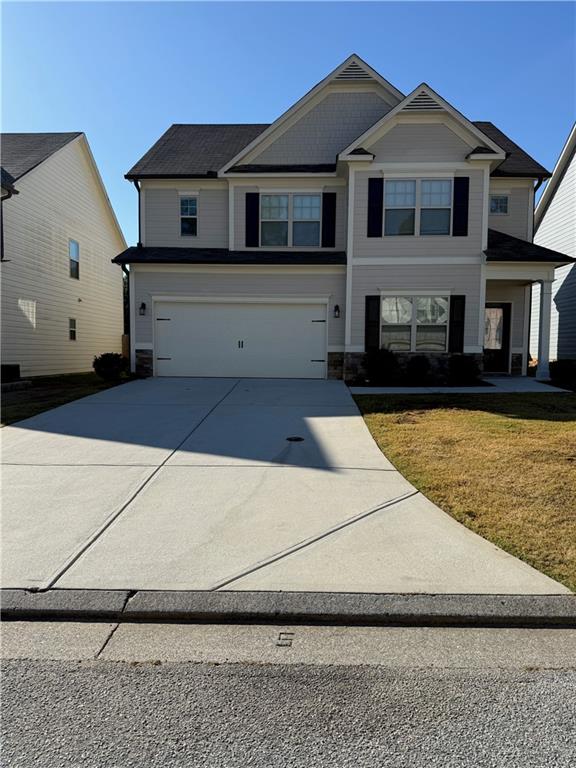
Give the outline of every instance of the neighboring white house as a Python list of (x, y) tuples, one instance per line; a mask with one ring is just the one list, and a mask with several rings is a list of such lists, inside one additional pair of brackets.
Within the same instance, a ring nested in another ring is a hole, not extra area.
[[(535, 229), (534, 242), (538, 244), (576, 257), (576, 124), (575, 124), (556, 164), (553, 174), (540, 199), (535, 212)], [(555, 280), (552, 287), (552, 304), (550, 346), (550, 359), (576, 358), (576, 265), (569, 264), (558, 268), (555, 273)], [(532, 304), (531, 352), (534, 357), (538, 357), (538, 328), (540, 295), (539, 286), (534, 286)]]
[(106, 352), (120, 352), (123, 332), (123, 276), (110, 260), (126, 245), (84, 133), (8, 133), (1, 135), (2, 191), (2, 209), (1, 318), (2, 366), (18, 366), (22, 377), (91, 371), (94, 356)]

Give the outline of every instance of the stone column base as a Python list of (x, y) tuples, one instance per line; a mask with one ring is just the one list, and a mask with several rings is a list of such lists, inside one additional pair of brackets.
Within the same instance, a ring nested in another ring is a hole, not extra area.
[(153, 376), (153, 351), (150, 349), (135, 349), (135, 372), (138, 376), (147, 377)]

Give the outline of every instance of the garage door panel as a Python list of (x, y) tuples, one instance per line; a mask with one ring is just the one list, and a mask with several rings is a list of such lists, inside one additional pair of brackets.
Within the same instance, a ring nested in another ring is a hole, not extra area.
[(325, 304), (271, 303), (241, 303), (181, 302), (157, 302), (155, 315), (156, 337), (156, 376), (209, 376), (326, 378), (326, 308)]

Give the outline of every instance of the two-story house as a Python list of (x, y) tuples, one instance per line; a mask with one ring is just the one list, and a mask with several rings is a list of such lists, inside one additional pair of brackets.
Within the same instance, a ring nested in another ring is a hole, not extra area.
[(85, 135), (78, 133), (5, 133), (1, 135), (2, 191), (0, 240), (2, 245), (1, 278), (1, 353), (3, 377), (36, 376), (91, 371), (94, 356), (107, 352), (120, 352), (122, 348), (123, 320), (123, 280), (120, 271), (110, 261), (126, 245)]
[[(532, 244), (534, 186), (551, 174), (489, 122), (471, 122), (423, 82), (406, 96), (354, 54), (270, 125), (173, 125), (126, 175), (139, 189), (139, 244), (116, 256), (116, 263), (130, 266), (132, 365), (137, 372), (156, 376), (354, 377), (366, 351), (385, 346), (402, 354), (470, 354), (482, 360), (485, 371), (524, 374), (528, 357), (530, 290), (533, 282), (542, 282), (541, 334), (547, 347), (550, 288), (556, 266), (571, 261), (561, 254)], [(546, 355), (541, 355), (539, 376), (548, 377)]]

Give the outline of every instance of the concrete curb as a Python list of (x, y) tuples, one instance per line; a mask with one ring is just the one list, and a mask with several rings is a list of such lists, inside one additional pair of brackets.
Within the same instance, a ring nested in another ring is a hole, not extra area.
[(2, 589), (0, 593), (0, 609), (3, 620), (43, 620), (116, 621), (244, 623), (313, 623), (412, 626), (528, 627), (576, 627), (576, 595), (454, 595), (276, 592), (139, 591), (61, 590), (56, 589), (35, 593), (17, 589)]

